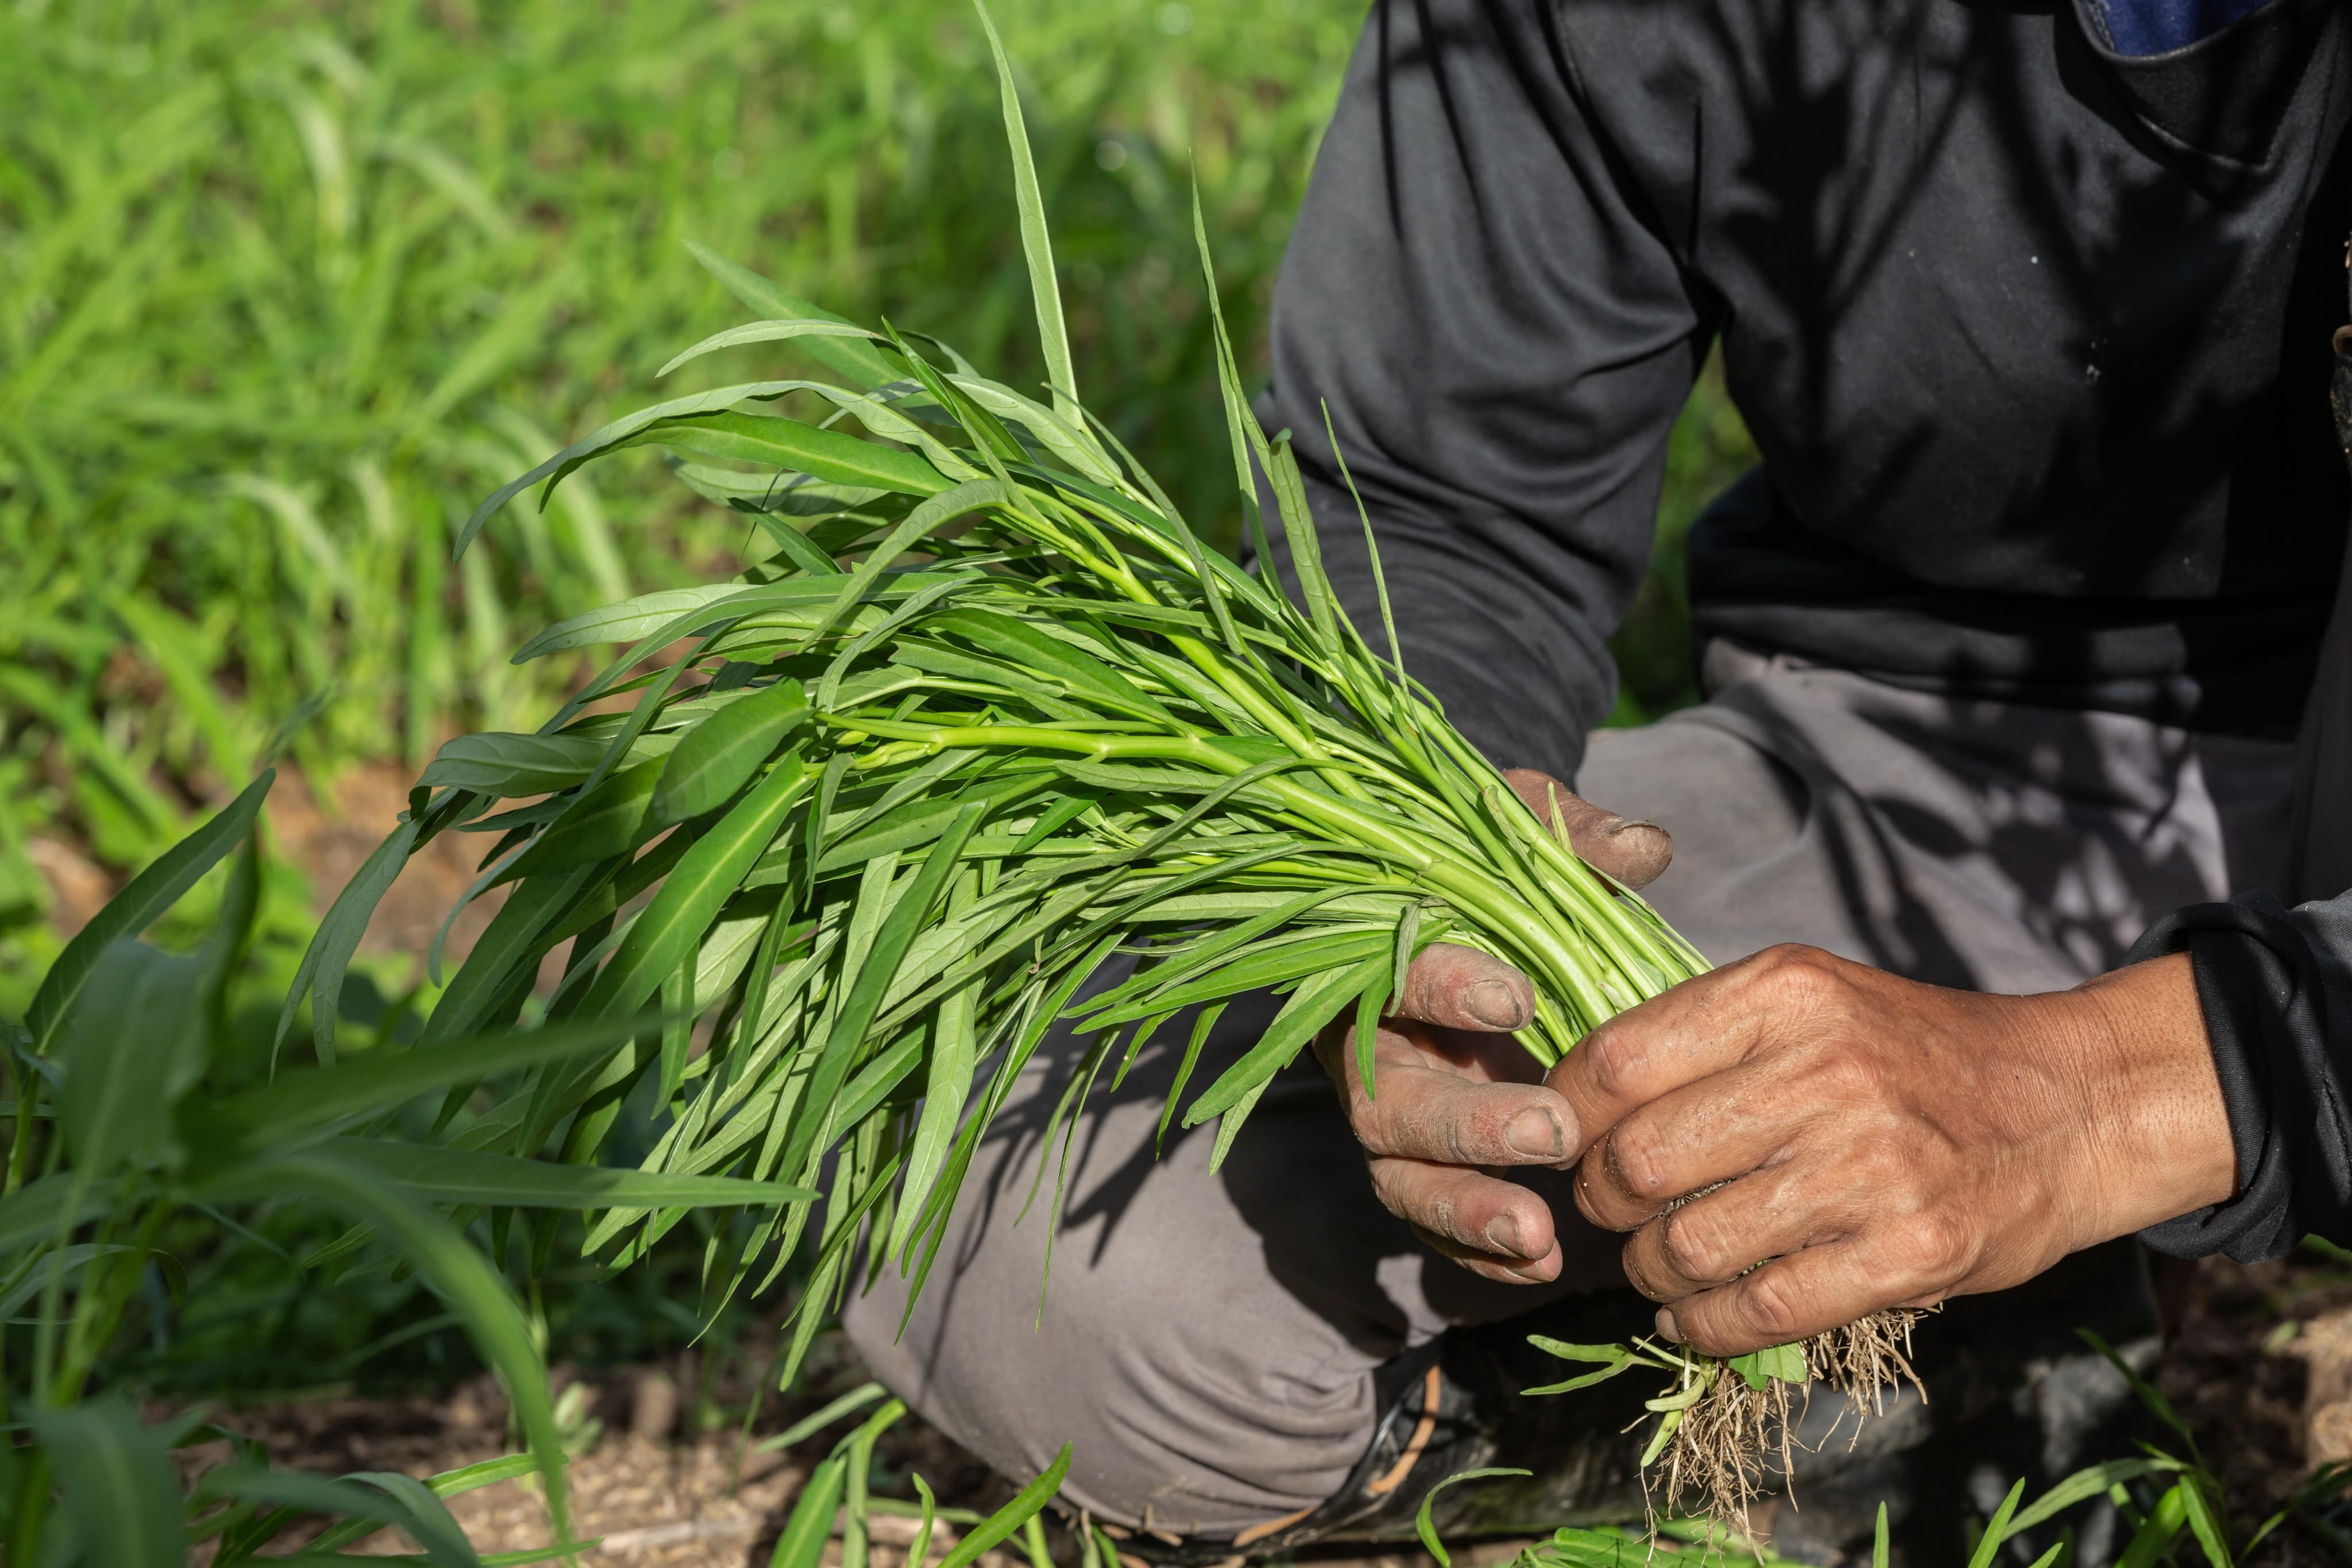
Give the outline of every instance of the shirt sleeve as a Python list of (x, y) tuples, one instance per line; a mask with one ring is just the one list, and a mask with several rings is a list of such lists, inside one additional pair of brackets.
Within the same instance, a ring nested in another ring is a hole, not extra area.
[[(1290, 430), (1337, 594), (1371, 643), (1385, 648), (1363, 533), (1325, 434), (1325, 405), (1374, 528), (1407, 670), (1437, 695), (1455, 726), (1499, 765), (1538, 767), (1572, 779), (1590, 729), (1611, 709), (1617, 674), (1604, 643), (1623, 617), (1647, 563), (1670, 432), (1715, 329), (1618, 156), (1589, 119), (1555, 7), (1532, 0), (1378, 0), (1355, 52), (1278, 282), (1272, 311), (1272, 385), (1258, 410), (1269, 431)], [(1646, 163), (1680, 154), (1644, 144)]]
[(2240, 1175), (2236, 1197), (2143, 1231), (2147, 1245), (2174, 1256), (2195, 1257), (2221, 1252), (2248, 1264), (2284, 1257), (2307, 1234), (2352, 1245), (2352, 893), (2288, 909), (2269, 894), (2256, 893), (2229, 902), (2189, 906), (2159, 921), (2133, 950), (2133, 961), (2183, 950), (2189, 954), (2234, 1142)]

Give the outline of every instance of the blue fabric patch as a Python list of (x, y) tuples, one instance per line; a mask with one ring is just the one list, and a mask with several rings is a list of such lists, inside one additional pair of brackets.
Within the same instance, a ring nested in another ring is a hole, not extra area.
[(2221, 30), (2261, 8), (2268, 0), (2101, 0), (2112, 47), (2120, 54), (2132, 57), (2154, 56), (2186, 47)]

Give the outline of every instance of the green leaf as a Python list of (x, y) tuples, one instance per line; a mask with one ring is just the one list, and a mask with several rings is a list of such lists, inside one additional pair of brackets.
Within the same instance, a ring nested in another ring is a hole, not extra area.
[(747, 692), (706, 716), (687, 731), (669, 754), (653, 794), (646, 822), (656, 829), (704, 814), (730, 800), (793, 731), (810, 720), (810, 708), (800, 681), (787, 679)]
[(1443, 1568), (1451, 1568), (1450, 1553), (1438, 1536), (1433, 1521), (1433, 1506), (1437, 1496), (1446, 1489), (1459, 1482), (1506, 1476), (1527, 1477), (1533, 1473), (1526, 1469), (1490, 1467), (1457, 1472), (1437, 1482), (1423, 1497), (1416, 1514), (1416, 1532), (1424, 1547)]
[[(765, 277), (691, 240), (685, 242), (689, 253), (743, 304), (772, 318), (791, 318), (849, 324), (846, 319), (784, 291)], [(802, 341), (801, 350), (859, 390), (871, 391), (900, 378), (871, 341), (854, 339), (817, 339)]]
[(78, 1174), (85, 1179), (102, 1178), (127, 1163), (146, 1165), (165, 1161), (174, 1150), (173, 1106), (201, 1077), (205, 1064), (204, 967), (198, 959), (165, 954), (143, 943), (125, 940), (108, 947), (89, 973), (91, 986), (68, 1017), (56, 1048), (66, 1075), (58, 1095), (60, 1124)]
[(949, 378), (951, 384), (982, 409), (1002, 420), (1018, 423), (1057, 458), (1097, 484), (1114, 486), (1119, 484), (1119, 475), (1087, 427), (1073, 425), (1062, 416), (1001, 384), (977, 377), (957, 376)]
[(519, 666), (548, 654), (584, 647), (633, 643), (685, 614), (742, 599), (745, 590), (741, 583), (730, 582), (657, 591), (572, 616), (536, 634), (511, 656), (510, 663)]
[(2192, 1482), (2186, 1476), (2161, 1494), (2117, 1558), (2115, 1568), (2151, 1568), (2165, 1557), (2187, 1522)]
[(47, 1243), (68, 1229), (106, 1212), (110, 1206), (104, 1195), (91, 1192), (71, 1171), (60, 1171), (34, 1180), (0, 1199), (0, 1259), (7, 1259), (24, 1248)]
[(888, 447), (841, 432), (787, 418), (722, 410), (665, 420), (614, 444), (618, 446), (657, 444), (731, 461), (762, 464), (837, 485), (867, 486), (910, 497), (928, 497), (948, 490), (953, 483), (922, 455)]
[(300, 1193), (364, 1223), (424, 1280), (462, 1320), (477, 1348), (503, 1383), (517, 1418), (533, 1451), (551, 1517), (560, 1538), (569, 1538), (563, 1450), (548, 1390), (545, 1369), (521, 1309), (506, 1282), (469, 1242), (433, 1214), (381, 1179), (370, 1166), (340, 1154), (316, 1151), (257, 1161), (242, 1168), (224, 1188), (246, 1198), (279, 1197), (289, 1192)]
[(591, 986), (578, 1010), (583, 1018), (603, 1018), (635, 1012), (651, 998), (664, 978), (685, 962), (725, 903), (736, 893), (744, 874), (772, 841), (792, 807), (812, 782), (797, 758), (788, 757), (694, 843), (664, 882), (654, 900), (638, 916), (617, 951)]
[(2084, 1468), (2056, 1482), (2047, 1492), (2014, 1515), (2010, 1529), (2013, 1534), (2039, 1524), (2068, 1508), (2106, 1493), (2113, 1487), (2155, 1473), (2167, 1467), (2146, 1458), (2120, 1458)]
[(1970, 1558), (1968, 1568), (1989, 1568), (2009, 1533), (2009, 1521), (2016, 1511), (2022, 1495), (2025, 1482), (2021, 1479), (2013, 1484), (2003, 1502), (1994, 1513)]
[(493, 915), (433, 1009), (418, 1043), (427, 1045), (477, 1032), (502, 999), (510, 998), (515, 987), (535, 973), (538, 953), (553, 943), (541, 936), (599, 876), (594, 866), (581, 866), (523, 879)]
[(1081, 419), (1073, 359), (1063, 313), (1044, 203), (1011, 65), (988, 9), (982, 0), (974, 0), (996, 66), (1013, 176), (1019, 224), (1039, 334), (1055, 406), (1066, 421)]
[(882, 923), (816, 1058), (778, 1169), (792, 1173), (803, 1169), (828, 1122), (860, 1044), (864, 1041), (900, 963), (957, 862), (963, 845), (985, 814), (985, 803), (973, 802), (962, 807)]
[(1731, 1358), (1728, 1364), (1754, 1389), (1760, 1392), (1768, 1382), (1775, 1380), (1794, 1385), (1802, 1385), (1809, 1381), (1809, 1371), (1801, 1346), (1793, 1343), (1769, 1347)]
[(728, 408), (746, 400), (782, 395), (799, 383), (782, 382), (739, 384), (693, 394), (635, 411), (596, 430), (497, 490), (473, 511), (452, 544), (452, 559), (462, 556), (479, 529), (516, 495), (546, 479), (549, 492), (566, 476), (591, 459), (620, 446), (647, 427), (664, 420)]
[(312, 998), (314, 1046), (320, 1064), (333, 1063), (335, 1032), (347, 969), (377, 904), (404, 865), (421, 831), (421, 822), (410, 816), (381, 843), (341, 893), (311, 938), (283, 1004), (272, 1045), (272, 1060), (292, 1025), (306, 993)]
[(932, 1022), (923, 1104), (910, 1147), (898, 1224), (883, 1251), (885, 1256), (900, 1253), (911, 1240), (916, 1222), (945, 1164), (969, 1092), (977, 1053), (977, 1022), (980, 984), (976, 980), (940, 1002)]
[(2104, 1338), (2086, 1327), (2077, 1326), (2075, 1333), (2118, 1371), (2150, 1412), (2166, 1426), (2188, 1440), (2192, 1458), (2196, 1452), (2193, 1434), (2166, 1396), (2145, 1380)]
[(46, 1050), (63, 1016), (81, 992), (101, 955), (118, 939), (136, 936), (173, 904), (247, 833), (276, 776), (272, 768), (264, 772), (226, 808), (157, 859), (104, 905), (62, 950), (38, 988), (24, 1019), (37, 1053)]
[(2226, 1529), (2212, 1499), (2208, 1493), (2202, 1476), (2189, 1475), (2182, 1479), (2184, 1510), (2189, 1528), (2195, 1536), (2210, 1568), (2233, 1568), (2232, 1555), (2227, 1542)]
[(676, 755), (655, 758), (615, 771), (570, 804), (553, 824), (509, 867), (509, 875), (516, 880), (589, 865), (631, 852), (651, 839), (656, 831), (649, 817), (650, 803), (658, 781)]
[(644, 1029), (646, 1019), (616, 1018), (572, 1021), (522, 1033), (504, 1033), (399, 1051), (369, 1051), (332, 1068), (285, 1073), (269, 1083), (206, 1105), (204, 1127), (224, 1141), (254, 1151), (268, 1151), (301, 1132), (350, 1118), (394, 1109), (421, 1094), (605, 1049)]
[[(1274, 558), (1265, 534), (1251, 458), (1251, 435), (1263, 440), (1241, 384), (1230, 338), (1224, 321), (1201, 204), (1196, 173), (1192, 191), (1192, 209), (1195, 240), (1210, 308), (1213, 357), (1243, 511), (1257, 560), (1270, 565)], [(1278, 578), (1268, 589), (1279, 590)]]
[(1184, 1113), (1184, 1125), (1195, 1125), (1234, 1105), (1246, 1091), (1261, 1086), (1294, 1059), (1305, 1043), (1331, 1019), (1349, 998), (1364, 990), (1387, 964), (1389, 954), (1385, 937), (1374, 936), (1375, 952), (1352, 967), (1327, 970), (1309, 978), (1293, 992), (1258, 1042), (1241, 1057)]
[(452, 787), (499, 797), (517, 797), (547, 793), (577, 786), (591, 777), (606, 750), (605, 741), (575, 736), (485, 732), (457, 737), (446, 744), (416, 780), (420, 789)]
[(1095, 1028), (1315, 976), (1355, 972), (1369, 973), (1371, 960), (1377, 958), (1385, 968), (1391, 948), (1385, 932), (1376, 929), (1360, 929), (1337, 933), (1275, 936), (1202, 977), (1154, 990), (1090, 1019)]
[(1637, 1364), (1632, 1350), (1622, 1344), (1575, 1344), (1532, 1333), (1528, 1342), (1557, 1357), (1589, 1364), (1601, 1364), (1601, 1370), (1581, 1375), (1559, 1383), (1522, 1390), (1523, 1396), (1562, 1395), (1603, 1382)]
[(423, 1202), (553, 1208), (765, 1207), (814, 1199), (818, 1195), (805, 1188), (763, 1181), (567, 1165), (446, 1146), (425, 1145), (395, 1140), (344, 1137), (324, 1146), (332, 1155), (362, 1165)]
[(1072, 1464), (1073, 1449), (1066, 1442), (1049, 1467), (987, 1521), (974, 1527), (943, 1561), (939, 1568), (966, 1568), (982, 1554), (1013, 1535), (1035, 1516), (1058, 1491)]
[(188, 1548), (175, 1469), (161, 1438), (139, 1422), (129, 1402), (117, 1392), (72, 1406), (28, 1412), (34, 1435), (48, 1455), (65, 1513), (74, 1525), (85, 1563), (113, 1568), (184, 1568)]
[[(816, 547), (801, 529), (769, 515), (764, 509), (756, 516), (762, 529), (779, 548), (780, 552), (807, 574), (818, 577), (844, 575), (843, 570), (831, 556)], [(844, 487), (829, 487), (843, 496), (859, 495), (867, 499), (879, 493), (853, 492)], [(780, 499), (797, 495), (810, 486), (793, 486), (780, 492)], [(840, 510), (865, 504), (864, 499), (842, 502)]]
[(854, 821), (846, 836), (828, 845), (815, 867), (820, 877), (862, 863), (881, 853), (912, 851), (937, 840), (965, 804), (985, 802), (994, 810), (1020, 797), (1054, 785), (1055, 774), (1044, 772), (1010, 774), (982, 780), (947, 799), (920, 794), (871, 821)]
[(1072, 692), (1087, 694), (1101, 703), (1129, 714), (1172, 724), (1172, 718), (1161, 705), (1137, 688), (1099, 655), (1091, 655), (1024, 621), (987, 611), (965, 608), (949, 610), (930, 617), (929, 625), (962, 637), (1024, 670), (1052, 675)]
[(1385, 966), (1370, 977), (1358, 997), (1353, 1029), (1355, 1065), (1368, 1099), (1376, 1095), (1375, 1076), (1378, 1021), (1391, 988), (1391, 975)]
[(675, 355), (656, 371), (656, 377), (665, 377), (682, 365), (704, 355), (725, 348), (760, 342), (802, 340), (865, 340), (870, 346), (879, 335), (845, 321), (813, 319), (771, 319), (747, 323), (710, 336)]
[(845, 1477), (846, 1460), (836, 1455), (821, 1462), (810, 1475), (770, 1559), (770, 1568), (816, 1568), (824, 1546), (831, 1537)]
[(367, 1521), (371, 1528), (388, 1524), (404, 1531), (425, 1549), (423, 1560), (447, 1568), (480, 1568), (480, 1559), (440, 1498), (424, 1483), (407, 1475), (364, 1472), (336, 1479), (234, 1460), (206, 1473), (198, 1488), (199, 1496), (285, 1506), (302, 1511)]
[[(1006, 505), (1007, 493), (1003, 484), (992, 479), (974, 479), (949, 487), (942, 484), (941, 491), (917, 507), (881, 544), (875, 547), (848, 577), (805, 638), (812, 643), (830, 631), (850, 606), (862, 598), (889, 564), (930, 532), (953, 518), (986, 507)], [(830, 588), (830, 580), (819, 580)]]
[(788, 1448), (815, 1434), (840, 1418), (887, 1395), (884, 1385), (870, 1381), (839, 1396), (776, 1434), (762, 1439), (753, 1447), (753, 1452), (772, 1452)]

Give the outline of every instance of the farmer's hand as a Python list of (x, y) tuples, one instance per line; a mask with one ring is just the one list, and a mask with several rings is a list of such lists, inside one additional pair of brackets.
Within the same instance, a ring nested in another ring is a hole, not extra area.
[[(1363, 1143), (1375, 1190), (1388, 1209), (1412, 1223), (1430, 1244), (1482, 1275), (1503, 1281), (1538, 1282), (1557, 1278), (1561, 1261), (1549, 1208), (1533, 1192), (1486, 1172), (1507, 1166), (1561, 1166), (1579, 1152), (1573, 1114), (1561, 1096), (1542, 1085), (1538, 1063), (1507, 1033), (1532, 1019), (1533, 988), (1514, 967), (1474, 949), (1441, 944), (1429, 947), (1408, 969), (1399, 1015), (1381, 1020), (1375, 1057), (1375, 1095), (1367, 1097), (1355, 1061), (1352, 1019), (1345, 1016), (1318, 1038), (1317, 1053), (1340, 1090), (1355, 1131)], [(1553, 821), (1553, 799), (1576, 853), (1631, 886), (1643, 886), (1664, 869), (1672, 852), (1667, 833), (1652, 824), (1634, 822), (1579, 800), (1542, 773), (1516, 769), (1505, 777), (1547, 825)]]
[[(2067, 992), (2021, 998), (1975, 994), (1910, 982), (1811, 948), (1780, 946), (1685, 983), (1612, 1020), (1580, 1041), (1548, 1079), (1573, 1108), (1579, 1206), (1599, 1225), (1635, 1232), (1623, 1255), (1629, 1279), (1658, 1302), (1661, 1334), (1726, 1356), (1801, 1338), (1890, 1305), (1919, 1306), (2021, 1283), (2070, 1252), (2231, 1197), (2235, 1186), (2235, 1155), (2188, 957), (2173, 956), (2126, 967)], [(1706, 1192), (1667, 1213), (1670, 1199)]]

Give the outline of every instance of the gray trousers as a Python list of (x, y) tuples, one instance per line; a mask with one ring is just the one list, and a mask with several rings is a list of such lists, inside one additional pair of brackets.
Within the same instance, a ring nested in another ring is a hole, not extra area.
[[(1152, 1047), (1119, 1091), (1089, 1103), (1067, 1153), (1038, 1147), (1045, 1120), (1084, 1042), (1056, 1038), (1038, 1056), (974, 1166), (940, 1258), (902, 1334), (903, 1281), (888, 1269), (845, 1312), (847, 1333), (874, 1373), (940, 1428), (1007, 1476), (1026, 1479), (1074, 1444), (1067, 1498), (1119, 1524), (1220, 1538), (1315, 1505), (1339, 1488), (1374, 1432), (1374, 1368), (1452, 1325), (1508, 1318), (1575, 1291), (1623, 1289), (1615, 1238), (1586, 1227), (1559, 1183), (1530, 1182), (1553, 1196), (1567, 1265), (1554, 1286), (1507, 1286), (1478, 1280), (1429, 1251), (1376, 1203), (1333, 1092), (1309, 1058), (1269, 1089), (1220, 1173), (1209, 1174), (1210, 1128), (1153, 1141), (1176, 1051)], [(1804, 942), (1924, 981), (2013, 994), (2063, 988), (2115, 966), (2147, 924), (2169, 909), (2281, 882), (2290, 812), (2293, 744), (2193, 735), (2117, 716), (1955, 702), (1832, 671), (1781, 666), (1717, 645), (1708, 653), (1709, 701), (1644, 728), (1596, 733), (1576, 788), (1593, 801), (1669, 828), (1675, 859), (1649, 894), (1664, 915), (1718, 964), (1780, 942)], [(1267, 1016), (1235, 1006), (1207, 1054), (1229, 1060), (1248, 1046)], [(1043, 1156), (1044, 1189), (1020, 1216)]]

